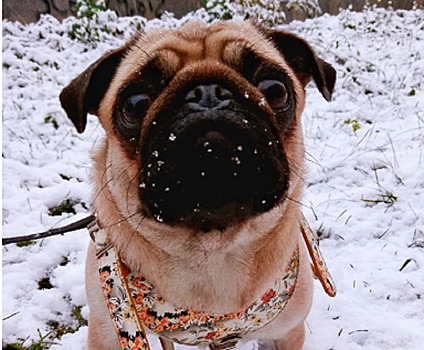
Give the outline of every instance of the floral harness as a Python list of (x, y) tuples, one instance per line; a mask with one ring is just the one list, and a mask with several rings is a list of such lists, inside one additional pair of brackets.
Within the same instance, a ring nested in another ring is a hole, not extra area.
[[(224, 314), (216, 314), (176, 308), (161, 298), (154, 287), (142, 277), (127, 268), (112, 244), (108, 243), (105, 231), (94, 221), (88, 227), (91, 237), (95, 243), (99, 269), (100, 281), (109, 313), (119, 340), (122, 350), (150, 350), (145, 328), (170, 341), (186, 345), (208, 346), (212, 349), (227, 349), (234, 348), (237, 342), (244, 334), (260, 329), (276, 318), (285, 307), (295, 290), (299, 268), (299, 247), (294, 251), (290, 261), (270, 288), (246, 310)], [(311, 260), (311, 267), (328, 295), (335, 296), (336, 290), (334, 283), (319, 249), (319, 242), (305, 218), (300, 219), (300, 230), (306, 244)]]

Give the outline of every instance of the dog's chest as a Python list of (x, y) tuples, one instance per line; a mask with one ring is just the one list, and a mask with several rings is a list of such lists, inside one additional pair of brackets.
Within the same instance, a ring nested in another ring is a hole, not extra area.
[(230, 254), (226, 253), (203, 253), (195, 254), (189, 258), (174, 258), (169, 260), (163, 267), (162, 280), (164, 283), (165, 298), (173, 304), (185, 308), (191, 308), (199, 310), (206, 310), (212, 312), (229, 312), (243, 308), (246, 301), (252, 291), (250, 278), (251, 272), (251, 268), (247, 262), (249, 259), (247, 252), (242, 252)]

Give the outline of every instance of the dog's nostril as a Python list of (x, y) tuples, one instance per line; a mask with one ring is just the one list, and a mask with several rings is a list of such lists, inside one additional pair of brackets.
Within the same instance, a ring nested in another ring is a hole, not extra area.
[(186, 94), (186, 98), (184, 99), (188, 102), (191, 102), (198, 103), (202, 100), (203, 94), (201, 87), (202, 86), (197, 86), (195, 89), (191, 90)]
[(227, 100), (231, 99), (233, 96), (231, 92), (223, 87), (216, 84), (211, 84), (209, 85), (200, 85), (191, 90), (187, 93), (185, 98), (186, 102), (190, 102), (199, 104), (206, 107), (215, 107), (220, 103)]
[(230, 99), (233, 97), (232, 93), (228, 90), (218, 85), (216, 87), (216, 96), (219, 100), (223, 101), (229, 99)]

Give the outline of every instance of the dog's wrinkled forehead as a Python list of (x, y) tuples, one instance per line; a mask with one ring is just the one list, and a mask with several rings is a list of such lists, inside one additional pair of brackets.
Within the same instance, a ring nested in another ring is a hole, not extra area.
[(122, 85), (142, 74), (145, 67), (151, 64), (159, 67), (163, 76), (170, 78), (178, 72), (191, 65), (204, 61), (214, 61), (218, 64), (222, 63), (236, 70), (240, 70), (243, 59), (248, 55), (253, 56), (258, 60), (268, 62), (279, 67), (292, 76), (292, 72), (282, 56), (274, 46), (272, 42), (268, 39), (254, 26), (245, 22), (219, 22), (209, 26), (200, 22), (189, 22), (178, 30), (172, 30), (166, 29), (143, 34), (134, 40), (134, 44), (130, 48), (117, 72), (115, 79)]
[[(169, 92), (168, 83), (174, 82), (174, 91), (188, 89), (188, 83), (213, 84), (224, 81), (228, 84), (238, 81), (238, 85), (232, 91), (257, 86), (259, 82), (253, 80), (255, 73), (269, 69), (278, 75), (292, 88), (299, 101), (303, 101), (304, 88), (313, 78), (318, 89), (327, 101), (331, 99), (337, 74), (332, 66), (317, 56), (313, 50), (305, 40), (293, 34), (278, 30), (271, 29), (247, 22), (227, 21), (207, 25), (200, 22), (189, 22), (179, 29), (156, 29), (136, 36), (122, 47), (107, 52), (66, 86), (60, 94), (61, 104), (79, 132), (83, 132), (87, 122), (87, 113), (98, 115), (106, 131), (111, 130), (107, 119), (113, 114), (113, 108), (121, 91), (132, 82), (153, 83), (158, 87), (150, 97), (156, 99), (161, 92)], [(298, 112), (302, 110), (300, 105)]]

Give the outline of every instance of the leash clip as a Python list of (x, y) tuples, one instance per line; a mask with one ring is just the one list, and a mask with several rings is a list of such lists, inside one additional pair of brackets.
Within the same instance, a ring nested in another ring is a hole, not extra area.
[(91, 240), (92, 240), (96, 247), (96, 257), (98, 258), (113, 247), (113, 244), (107, 242), (106, 237), (104, 230), (101, 230), (101, 228), (97, 220), (98, 219), (94, 219), (87, 227)]
[(96, 242), (96, 234), (100, 229), (100, 228), (98, 224), (96, 219), (93, 220), (93, 221), (89, 223), (87, 227), (91, 239), (95, 244)]

